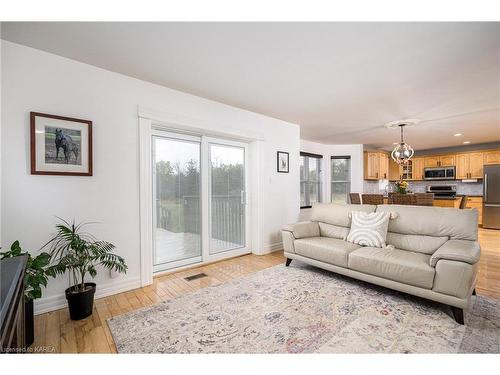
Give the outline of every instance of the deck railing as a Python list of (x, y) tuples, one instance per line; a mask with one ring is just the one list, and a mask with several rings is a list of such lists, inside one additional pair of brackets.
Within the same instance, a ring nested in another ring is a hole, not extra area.
[[(239, 245), (243, 245), (245, 241), (245, 218), (244, 205), (242, 204), (240, 195), (217, 195), (211, 197), (211, 238)], [(201, 230), (200, 211), (201, 213), (200, 200), (198, 196), (184, 196), (180, 202), (176, 213), (171, 209), (162, 207), (158, 201), (157, 206), (157, 227), (165, 229), (170, 231), (200, 234)], [(174, 218), (182, 222), (182, 226), (177, 223), (171, 223), (174, 215), (179, 217)]]

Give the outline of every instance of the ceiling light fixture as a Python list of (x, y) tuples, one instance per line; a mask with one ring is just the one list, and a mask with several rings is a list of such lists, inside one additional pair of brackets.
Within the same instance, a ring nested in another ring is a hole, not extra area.
[(408, 124), (402, 123), (397, 125), (400, 127), (401, 135), (400, 143), (394, 148), (391, 154), (392, 159), (398, 164), (407, 164), (412, 157), (414, 153), (413, 148), (408, 144), (404, 142), (404, 133), (403, 128)]
[(469, 144), (472, 142), (470, 141), (464, 141), (463, 144)]
[(462, 136), (462, 133), (458, 133), (454, 134), (455, 137), (459, 137)]

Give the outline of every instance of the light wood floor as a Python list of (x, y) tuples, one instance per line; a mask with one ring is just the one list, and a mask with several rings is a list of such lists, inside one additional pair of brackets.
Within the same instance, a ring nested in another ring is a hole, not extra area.
[[(63, 309), (35, 316), (35, 341), (32, 348), (45, 346), (49, 352), (64, 353), (115, 353), (116, 349), (110, 332), (106, 322), (108, 318), (192, 292), (198, 289), (219, 284), (281, 263), (285, 260), (281, 251), (261, 256), (251, 254), (155, 278), (153, 285), (147, 287), (95, 300), (93, 316), (80, 321), (70, 321), (67, 309)], [(479, 238), (482, 250), (476, 290), (478, 294), (500, 298), (500, 231), (480, 229)], [(203, 272), (209, 276), (188, 282), (184, 277)]]

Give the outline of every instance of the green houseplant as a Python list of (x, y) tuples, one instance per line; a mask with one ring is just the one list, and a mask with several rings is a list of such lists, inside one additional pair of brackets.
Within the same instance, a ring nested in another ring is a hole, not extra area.
[(42, 286), (46, 287), (48, 280), (46, 269), (50, 261), (50, 254), (43, 252), (34, 257), (29, 252), (23, 251), (18, 240), (15, 240), (8, 251), (0, 253), (0, 259), (27, 255), (27, 260), (24, 278), (25, 312), (25, 342), (26, 346), (30, 346), (34, 340), (34, 299), (41, 298), (42, 294)]
[(126, 273), (127, 267), (123, 258), (111, 252), (115, 246), (109, 242), (96, 240), (92, 235), (81, 230), (89, 223), (74, 224), (75, 222), (70, 223), (62, 219), (61, 223), (56, 225), (57, 233), (45, 246), (50, 246), (49, 253), (51, 257), (51, 263), (47, 269), (47, 273), (51, 276), (64, 275), (67, 271), (69, 275), (69, 287), (65, 292), (71, 319), (78, 320), (88, 317), (92, 314), (94, 296), (97, 284), (84, 281), (87, 274), (94, 278), (97, 274), (96, 266), (99, 266), (122, 273)]

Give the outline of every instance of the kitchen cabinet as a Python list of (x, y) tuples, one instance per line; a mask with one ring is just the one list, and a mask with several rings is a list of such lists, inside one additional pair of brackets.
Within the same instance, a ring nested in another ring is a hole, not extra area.
[(451, 166), (455, 166), (455, 155), (453, 154), (449, 154), (451, 155), (440, 155), (439, 158), (439, 166), (444, 166), (442, 167)]
[(417, 157), (412, 159), (412, 175), (411, 179), (414, 180), (423, 180), (424, 170), (424, 158), (420, 157)]
[(388, 178), (390, 181), (405, 180), (413, 180), (415, 181), (424, 180), (424, 168), (435, 167), (443, 167), (456, 166), (456, 179), (483, 179), (483, 165), (496, 164), (500, 164), (500, 150), (489, 150), (487, 151), (477, 151), (461, 152), (454, 154), (445, 154), (421, 156), (412, 158), (407, 165), (399, 165), (390, 158), (389, 154), (379, 151), (365, 152), (365, 179), (376, 180)]
[(453, 154), (448, 154), (446, 155), (442, 155), (428, 156), (424, 158), (424, 167), (436, 167), (455, 166), (456, 161), (455, 160), (455, 155)]
[(438, 167), (439, 165), (439, 156), (428, 156), (424, 158), (424, 167)]
[(470, 152), (468, 153), (461, 153), (456, 155), (456, 179), (464, 179), (483, 178), (483, 152)]
[(459, 208), (460, 206), (461, 197), (455, 197), (457, 198), (449, 199), (437, 199), (435, 198), (433, 202), (433, 206), (442, 207), (455, 208)]
[(481, 197), (468, 197), (467, 200), (466, 208), (470, 208), (470, 209), (474, 208), (478, 210), (478, 224), (482, 226), (482, 218), (483, 202), (483, 198)]
[(389, 177), (389, 158), (388, 154), (384, 153), (381, 153), (380, 156), (380, 177), (383, 179), (388, 179)]
[(485, 165), (496, 164), (500, 164), (500, 150), (495, 150), (491, 151), (487, 151), (483, 153), (483, 164)]
[(408, 180), (423, 180), (424, 160), (423, 156), (417, 158), (413, 158), (405, 165), (399, 165), (390, 159), (389, 166), (389, 181)]
[(474, 152), (469, 154), (469, 178), (483, 178), (483, 153), (481, 152)]
[(368, 180), (374, 180), (387, 179), (389, 174), (389, 157), (387, 153), (378, 151), (369, 151), (364, 153), (364, 178)]
[(468, 177), (469, 170), (470, 158), (468, 154), (458, 154), (456, 157), (456, 178), (459, 179), (467, 179)]
[(391, 158), (389, 161), (389, 180), (392, 181), (396, 181), (400, 180), (400, 166)]

